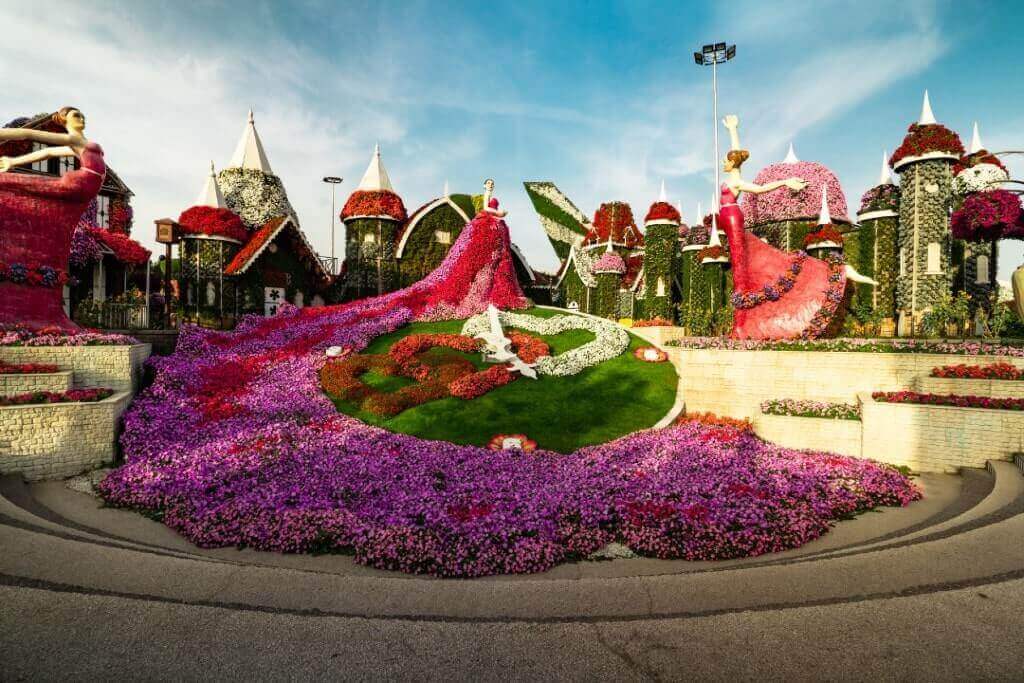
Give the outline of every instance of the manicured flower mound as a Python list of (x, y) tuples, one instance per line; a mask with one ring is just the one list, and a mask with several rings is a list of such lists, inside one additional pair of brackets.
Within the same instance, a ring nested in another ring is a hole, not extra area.
[(371, 191), (357, 190), (351, 194), (341, 212), (340, 217), (343, 221), (353, 217), (388, 217), (403, 223), (408, 217), (404, 204), (399, 196), (393, 192), (386, 190), (375, 190)]
[(686, 424), (694, 422), (702, 425), (722, 427), (729, 427), (745, 433), (753, 433), (753, 425), (749, 419), (740, 419), (721, 416), (708, 412), (697, 412), (693, 413), (685, 413), (676, 418), (675, 424)]
[(680, 223), (681, 217), (678, 210), (674, 206), (667, 202), (659, 202), (652, 204), (644, 220), (646, 224), (653, 221), (667, 221), (676, 224)]
[(626, 265), (621, 256), (613, 251), (607, 251), (595, 260), (591, 267), (591, 271), (595, 273), (611, 273), (622, 274), (626, 272)]
[(125, 335), (104, 333), (85, 330), (75, 334), (68, 334), (57, 328), (32, 329), (22, 325), (0, 325), (0, 346), (84, 346), (107, 345), (130, 345), (140, 343), (135, 338)]
[(764, 414), (785, 416), (810, 417), (850, 420), (861, 420), (861, 409), (860, 404), (835, 403), (790, 399), (773, 399), (761, 402), (761, 410)]
[(900, 146), (894, 151), (888, 163), (895, 168), (902, 159), (909, 157), (918, 157), (931, 153), (944, 153), (959, 158), (965, 153), (959, 135), (940, 124), (928, 124), (922, 125), (913, 122), (908, 128), (908, 133)]
[(245, 243), (249, 237), (249, 232), (239, 216), (228, 209), (205, 206), (193, 206), (182, 213), (178, 220), (184, 234), (222, 237)]
[(0, 396), (0, 406), (7, 406), (37, 404), (46, 404), (76, 402), (95, 402), (103, 400), (114, 394), (113, 390), (108, 388), (88, 388), (84, 389), (73, 389), (61, 392), (38, 391), (9, 396)]
[(976, 156), (968, 157), (961, 163), (954, 165), (953, 189), (955, 194), (964, 196), (970, 193), (998, 189), (1005, 181), (1009, 180), (1009, 174), (1006, 168), (998, 158), (987, 153), (983, 156)]
[(289, 216), (295, 219), (295, 213), (289, 201), (283, 185), (277, 176), (267, 174), (257, 169), (239, 168), (229, 168), (219, 171), (217, 180), (229, 209), (239, 216), (250, 230), (257, 230), (274, 218)]
[(844, 242), (843, 235), (832, 224), (821, 226), (813, 232), (807, 234), (803, 240), (805, 249), (813, 245), (825, 242), (830, 242), (841, 246)]
[(535, 440), (530, 439), (524, 434), (497, 434), (488, 444), (489, 450), (518, 450), (524, 452), (531, 452), (537, 450), (537, 444)]
[(693, 337), (668, 341), (666, 345), (694, 349), (740, 350), (755, 351), (809, 351), (885, 353), (917, 353), (1019, 357), (1024, 358), (1024, 347), (993, 344), (971, 341), (954, 342), (910, 339), (868, 339), (846, 338), (839, 339), (767, 341), (716, 337)]
[(664, 352), (652, 346), (646, 346), (642, 347), (639, 347), (634, 350), (634, 357), (645, 362), (664, 362), (668, 360), (668, 355)]
[(709, 260), (716, 260), (724, 258), (728, 259), (728, 254), (724, 248), (720, 245), (715, 245), (703, 248), (698, 253), (697, 259), (700, 261)]
[(911, 391), (899, 391), (895, 392), (873, 392), (872, 398), (879, 402), (902, 403), (991, 409), (1010, 410), (1019, 411), (1024, 410), (1024, 398), (998, 398), (981, 396), (948, 394), (948, 395), (915, 392)]
[(748, 228), (770, 222), (814, 218), (819, 215), (823, 187), (827, 188), (828, 205), (832, 217), (845, 221), (847, 217), (847, 207), (844, 193), (835, 174), (822, 164), (814, 162), (774, 163), (761, 170), (755, 177), (755, 184), (766, 184), (795, 177), (803, 179), (807, 184), (803, 190), (794, 191), (784, 187), (759, 195), (744, 193), (740, 200), (746, 224)]
[(1024, 371), (1009, 363), (1002, 362), (989, 365), (971, 365), (963, 364), (949, 365), (932, 368), (931, 377), (946, 378), (979, 379), (1008, 380), (1024, 380)]
[(1022, 218), (1022, 210), (1020, 198), (1012, 192), (997, 189), (971, 194), (966, 198), (961, 208), (953, 213), (951, 220), (951, 230), (954, 237), (971, 241), (985, 241), (996, 240), (1007, 237), (1024, 237), (1024, 230), (1020, 230)]
[(628, 203), (615, 201), (601, 204), (595, 214), (592, 228), (585, 238), (582, 244), (606, 243), (610, 239), (617, 244), (623, 244), (631, 248), (643, 244), (643, 238), (635, 223), (631, 208)]
[(51, 364), (28, 363), (14, 364), (8, 363), (4, 361), (0, 361), (0, 374), (45, 374), (58, 372), (58, 366)]
[(887, 183), (872, 188), (865, 192), (861, 199), (860, 213), (865, 213), (885, 210), (897, 212), (899, 208), (900, 192), (898, 185)]

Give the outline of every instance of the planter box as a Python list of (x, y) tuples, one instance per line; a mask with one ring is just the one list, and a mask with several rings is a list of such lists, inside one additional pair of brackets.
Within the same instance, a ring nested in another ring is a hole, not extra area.
[(1024, 380), (1005, 380), (921, 377), (915, 382), (915, 391), (926, 393), (967, 395), (1004, 398), (1024, 398)]
[(61, 370), (73, 371), (75, 388), (105, 387), (120, 391), (137, 391), (141, 381), (143, 364), (152, 351), (149, 343), (125, 346), (22, 346), (0, 347), (0, 359), (12, 364), (27, 363), (41, 363), (57, 365)]
[(759, 437), (776, 444), (791, 448), (820, 450), (855, 457), (861, 457), (862, 425), (860, 421), (825, 418), (785, 416), (761, 414), (754, 419), (755, 431)]
[(1024, 411), (999, 410), (877, 402), (867, 392), (861, 395), (863, 425), (862, 456), (889, 463), (908, 466), (917, 471), (956, 471), (963, 467), (983, 467), (988, 460), (1010, 460), (1014, 453), (1024, 451)]
[(646, 340), (659, 347), (663, 346), (665, 342), (686, 337), (684, 328), (676, 326), (648, 326), (646, 327), (633, 327), (629, 329), (630, 332)]
[(89, 403), (44, 404), (0, 407), (0, 474), (19, 473), (27, 480), (63, 478), (84, 472), (115, 460), (121, 415), (132, 397), (128, 391), (122, 391), (102, 401)]
[(70, 370), (53, 373), (22, 373), (0, 374), (0, 396), (13, 396), (26, 393), (39, 391), (62, 392), (72, 388), (72, 380), (73, 374)]

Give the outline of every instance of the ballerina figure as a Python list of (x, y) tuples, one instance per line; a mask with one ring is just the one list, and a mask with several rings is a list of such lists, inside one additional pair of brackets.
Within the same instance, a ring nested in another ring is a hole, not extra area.
[(742, 179), (741, 166), (749, 157), (749, 152), (740, 146), (737, 115), (727, 115), (722, 122), (730, 134), (731, 148), (723, 162), (726, 179), (721, 188), (721, 209), (719, 224), (727, 234), (734, 281), (733, 303), (735, 310), (732, 337), (754, 339), (814, 338), (835, 327), (841, 319), (842, 312), (840, 308), (848, 278), (853, 281), (874, 284), (849, 267), (811, 258), (802, 253), (794, 255), (775, 248), (744, 229), (743, 213), (736, 201), (741, 192), (761, 194), (786, 188), (790, 191), (802, 191), (807, 185), (803, 179), (795, 177), (760, 185)]
[[(37, 328), (54, 327), (70, 332), (80, 329), (64, 313), (61, 287), (66, 277), (72, 235), (75, 226), (90, 202), (98, 194), (106, 174), (103, 152), (99, 145), (85, 138), (86, 118), (76, 107), (62, 107), (53, 117), (54, 122), (64, 127), (65, 134), (20, 128), (0, 129), (0, 143), (26, 140), (49, 146), (17, 157), (0, 156), (0, 259), (6, 267), (0, 274), (0, 324), (22, 324)], [(47, 159), (77, 157), (80, 167), (57, 178), (7, 172), (16, 167)]]

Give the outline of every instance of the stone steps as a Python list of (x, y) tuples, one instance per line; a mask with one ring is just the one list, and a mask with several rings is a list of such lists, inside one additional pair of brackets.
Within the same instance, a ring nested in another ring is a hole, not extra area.
[(50, 392), (62, 392), (73, 388), (73, 371), (59, 371), (54, 373), (0, 373), (0, 396), (13, 396), (26, 393), (43, 391)]

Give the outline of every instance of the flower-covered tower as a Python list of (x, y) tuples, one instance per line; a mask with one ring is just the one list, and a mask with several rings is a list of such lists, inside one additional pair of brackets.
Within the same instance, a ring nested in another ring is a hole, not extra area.
[(919, 121), (910, 126), (902, 143), (890, 159), (894, 170), (900, 174), (900, 199), (898, 241), (898, 269), (897, 286), (898, 332), (901, 336), (912, 335), (920, 330), (923, 316), (950, 293), (952, 282), (949, 214), (952, 204), (952, 168), (964, 153), (960, 137), (935, 120), (926, 90)]
[[(992, 295), (999, 290), (996, 278), (997, 240), (972, 240), (954, 239), (952, 250), (954, 292), (965, 291), (971, 296), (972, 314), (980, 307), (988, 311), (991, 306)], [(954, 177), (952, 182), (954, 207), (959, 209), (967, 198), (981, 192), (988, 192), (999, 189), (1009, 178), (1009, 173), (1001, 161), (985, 149), (982, 143), (978, 126), (975, 121), (969, 150), (953, 168)]]
[(217, 181), (227, 207), (239, 216), (250, 230), (259, 230), (273, 218), (290, 217), (298, 226), (298, 221), (281, 181), (273, 172), (255, 126), (253, 113), (250, 109), (246, 124), (228, 168), (219, 173)]
[[(717, 316), (721, 317), (728, 308), (728, 299), (731, 292), (731, 280), (729, 270), (719, 265), (703, 263), (704, 257), (710, 254), (707, 250), (713, 247), (713, 214), (706, 214), (701, 221), (689, 227), (686, 243), (681, 249), (678, 271), (682, 289), (679, 306), (679, 323), (690, 335), (701, 336), (709, 335), (714, 332)], [(718, 247), (724, 250), (721, 240), (721, 233), (717, 233), (719, 238)], [(698, 217), (702, 212), (701, 207), (698, 203)]]
[(378, 144), (358, 188), (351, 194), (339, 215), (346, 227), (345, 298), (355, 299), (381, 294), (398, 288), (400, 284), (396, 248), (397, 237), (401, 227), (407, 219), (407, 212), (402, 200), (394, 190), (387, 172), (382, 163), (380, 148)]
[(672, 301), (672, 284), (677, 275), (680, 255), (677, 248), (681, 218), (679, 211), (666, 201), (663, 184), (660, 200), (652, 204), (645, 218), (644, 287), (642, 317), (646, 319), (659, 318), (669, 320), (674, 320)]
[(855, 306), (864, 306), (881, 317), (881, 330), (889, 335), (895, 330), (896, 310), (896, 284), (898, 273), (898, 234), (900, 190), (893, 182), (888, 160), (888, 154), (883, 152), (881, 171), (878, 184), (870, 189), (862, 196), (860, 208), (857, 216), (861, 227), (856, 231), (848, 249), (848, 261), (862, 274), (876, 280), (878, 286), (857, 285)]
[(747, 228), (776, 248), (793, 251), (802, 249), (804, 237), (815, 228), (819, 213), (822, 188), (827, 188), (830, 213), (835, 224), (845, 225), (849, 222), (845, 197), (838, 179), (832, 171), (820, 163), (799, 161), (791, 144), (789, 150), (782, 162), (770, 165), (761, 170), (754, 179), (754, 183), (761, 185), (797, 176), (806, 182), (806, 187), (798, 192), (783, 188), (759, 195), (744, 192), (740, 200)]
[(613, 319), (617, 317), (618, 309), (618, 296), (623, 276), (626, 272), (626, 264), (623, 258), (615, 251), (611, 240), (609, 239), (604, 253), (592, 263), (591, 270), (597, 281), (593, 314), (598, 316)]

